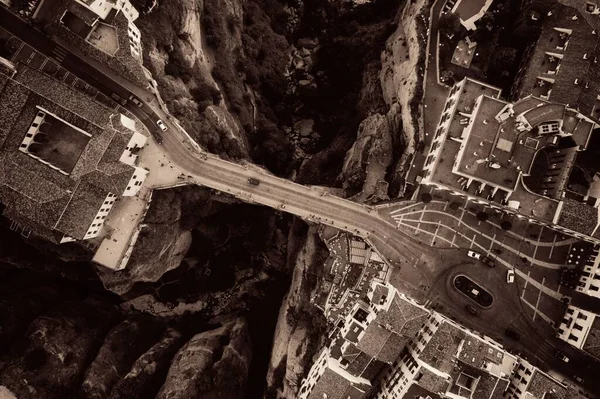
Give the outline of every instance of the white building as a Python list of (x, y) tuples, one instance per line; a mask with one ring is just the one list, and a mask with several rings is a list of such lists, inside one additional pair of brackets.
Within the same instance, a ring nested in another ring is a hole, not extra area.
[(597, 330), (595, 323), (597, 317), (593, 312), (587, 311), (572, 305), (569, 305), (557, 333), (559, 338), (581, 350), (586, 350), (587, 348), (586, 344), (588, 336), (592, 330)]

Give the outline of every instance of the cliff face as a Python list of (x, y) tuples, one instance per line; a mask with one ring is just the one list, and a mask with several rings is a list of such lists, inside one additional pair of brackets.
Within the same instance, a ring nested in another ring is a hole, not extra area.
[(404, 176), (407, 170), (407, 162), (414, 152), (419, 141), (422, 128), (419, 124), (421, 110), (419, 106), (422, 96), (424, 55), (425, 49), (421, 39), (424, 31), (423, 17), (428, 18), (430, 1), (426, 0), (410, 1), (399, 9), (396, 19), (397, 28), (387, 40), (381, 54), (381, 70), (377, 71), (378, 81), (374, 82), (369, 76), (373, 76), (375, 71), (366, 69), (364, 73), (361, 97), (364, 102), (371, 97), (374, 90), (380, 91), (387, 111), (372, 114), (362, 121), (353, 147), (347, 152), (343, 170), (339, 177), (350, 194), (358, 193), (354, 198), (359, 201), (372, 200), (385, 200), (388, 194), (392, 197), (402, 196), (404, 189)]
[(246, 320), (239, 319), (228, 323), (217, 329), (196, 335), (185, 345), (177, 353), (169, 370), (165, 383), (158, 394), (156, 399), (186, 399), (191, 397), (214, 398), (243, 398), (247, 379), (251, 356), (251, 345), (249, 341)]
[(111, 330), (106, 337), (103, 344), (94, 360), (88, 368), (79, 391), (79, 396), (83, 398), (96, 399), (107, 398), (113, 387), (121, 377), (128, 371), (135, 360), (141, 355), (156, 341), (160, 329), (150, 316), (133, 316), (122, 321)]
[(212, 213), (219, 206), (213, 203), (209, 190), (194, 186), (187, 186), (173, 189), (158, 190), (153, 193), (152, 201), (144, 220), (144, 226), (139, 236), (126, 269), (118, 272), (98, 268), (98, 273), (107, 289), (119, 294), (124, 294), (137, 282), (155, 282), (166, 272), (179, 266), (187, 253), (192, 243), (192, 230), (200, 219)]
[[(125, 314), (118, 310), (114, 297), (108, 295), (86, 296), (85, 291), (75, 283), (59, 285), (69, 300), (52, 306), (50, 301), (56, 301), (58, 285), (48, 280), (46, 286), (36, 291), (37, 299), (48, 299), (48, 309), (38, 307), (31, 311), (33, 318), (23, 329), (23, 334), (3, 335), (0, 341), (0, 349), (11, 348), (0, 355), (0, 396), (7, 397), (45, 399), (82, 398), (143, 399), (155, 397), (160, 390), (160, 397), (182, 397), (231, 398), (244, 397), (249, 366), (251, 362), (252, 350), (246, 321), (242, 319), (231, 319), (220, 326), (207, 326), (201, 317), (188, 317), (183, 321), (172, 320), (172, 326), (165, 331), (162, 322), (148, 315)], [(8, 274), (3, 275), (16, 286), (20, 282)], [(25, 302), (24, 308), (33, 309)], [(198, 382), (191, 385), (185, 381)]]
[(323, 244), (319, 236), (317, 227), (311, 227), (308, 232), (305, 241), (298, 250), (296, 258), (291, 260), (293, 267), (293, 276), (291, 285), (281, 307), (276, 328), (267, 378), (266, 398), (295, 398), (303, 378), (310, 367), (315, 352), (322, 344), (324, 328), (326, 322), (324, 317), (316, 307), (310, 302), (312, 293), (328, 255), (327, 249)]

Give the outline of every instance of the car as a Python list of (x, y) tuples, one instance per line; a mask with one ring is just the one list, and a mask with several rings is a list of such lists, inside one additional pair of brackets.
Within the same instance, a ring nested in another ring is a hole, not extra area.
[(156, 123), (160, 129), (164, 132), (168, 130), (168, 128), (161, 119), (160, 119), (156, 121)]
[(248, 179), (248, 183), (251, 185), (257, 186), (261, 183), (260, 182), (258, 179), (251, 177)]
[(466, 305), (465, 307), (467, 311), (473, 315), (477, 315), (479, 314), (479, 310), (473, 306), (471, 305)]
[(576, 375), (575, 376), (574, 374), (573, 379), (576, 381), (581, 384), (585, 383), (584, 382), (584, 379)]
[(481, 253), (474, 251), (470, 250), (468, 251), (467, 252), (467, 256), (468, 256), (475, 259), (481, 259), (482, 255)]
[(483, 263), (489, 267), (495, 267), (496, 265), (495, 260), (487, 256), (482, 256), (480, 260)]
[(111, 93), (111, 98), (112, 98), (117, 102), (122, 105), (124, 105), (126, 104), (126, 100), (122, 98), (115, 93)]
[(504, 333), (506, 336), (516, 341), (520, 340), (520, 334), (513, 330), (509, 328), (507, 328)]
[(511, 269), (507, 271), (506, 279), (507, 283), (514, 283), (515, 278), (515, 274), (514, 270)]
[(557, 350), (554, 354), (555, 356), (555, 357), (564, 362), (567, 363), (569, 362), (569, 358), (563, 353), (562, 352)]
[(138, 98), (133, 95), (130, 95), (128, 99), (138, 107), (140, 108), (144, 105), (143, 104)]

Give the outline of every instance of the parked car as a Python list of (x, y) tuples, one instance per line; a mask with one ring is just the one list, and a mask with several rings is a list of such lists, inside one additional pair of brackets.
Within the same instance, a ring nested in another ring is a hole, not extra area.
[(584, 382), (584, 379), (576, 375), (575, 376), (574, 374), (573, 379), (576, 381), (581, 384), (585, 383)]
[(557, 350), (554, 355), (555, 355), (555, 357), (566, 363), (569, 362), (569, 358), (563, 353), (562, 352)]
[(480, 260), (482, 256), (482, 254), (478, 252), (470, 250), (468, 251), (467, 252), (467, 256), (471, 257), (472, 258)]
[(508, 327), (505, 331), (505, 335), (510, 338), (516, 341), (520, 340), (520, 334), (513, 330), (509, 328)]
[(513, 269), (509, 269), (507, 272), (506, 279), (507, 283), (514, 283), (515, 277), (515, 273)]
[(482, 256), (480, 260), (483, 263), (489, 267), (495, 267), (496, 265), (495, 260), (487, 256)]
[(466, 305), (465, 307), (467, 311), (473, 315), (477, 315), (479, 314), (479, 310), (473, 306), (471, 305)]
[(129, 98), (130, 101), (136, 105), (136, 106), (141, 108), (143, 105), (143, 104), (138, 98), (133, 95), (130, 95)]
[(260, 182), (258, 179), (251, 177), (248, 179), (248, 183), (251, 185), (257, 186), (261, 183)]
[(117, 102), (122, 105), (124, 105), (126, 104), (126, 100), (122, 98), (115, 93), (111, 93), (111, 98), (112, 98)]
[(168, 130), (168, 128), (160, 118), (156, 123), (160, 129), (164, 132)]

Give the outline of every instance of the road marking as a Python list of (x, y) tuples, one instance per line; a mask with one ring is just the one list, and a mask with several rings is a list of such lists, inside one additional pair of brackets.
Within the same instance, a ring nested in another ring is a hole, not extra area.
[(522, 299), (523, 302), (532, 309), (533, 309), (536, 314), (539, 314), (540, 317), (549, 324), (551, 324), (552, 326), (553, 322), (552, 319), (543, 313), (536, 310), (534, 306), (526, 300), (524, 299)]
[(550, 250), (548, 258), (551, 259), (554, 247), (556, 242), (557, 234), (555, 234), (553, 239), (552, 246), (551, 245)]
[[(525, 254), (520, 251), (520, 247), (518, 250), (508, 245), (501, 242), (498, 242), (502, 247), (520, 256), (525, 257), (529, 261), (533, 263), (537, 266), (557, 270), (563, 265), (554, 263), (546, 262), (540, 260), (536, 260), (533, 262), (531, 257)], [(462, 224), (468, 229), (474, 232), (482, 237), (490, 239), (491, 237), (479, 231), (475, 228), (461, 221)], [(430, 210), (429, 213), (437, 214), (441, 214), (451, 219), (458, 219), (457, 217), (443, 212), (439, 211)], [(435, 222), (421, 221), (421, 224), (433, 223)], [(520, 237), (525, 243), (529, 243), (521, 237), (517, 235), (516, 237)], [(509, 237), (512, 239), (517, 240), (517, 238)], [(481, 247), (482, 251), (486, 248)], [(421, 212), (421, 220), (423, 216)], [(461, 226), (459, 225), (457, 228)]]
[(471, 241), (470, 248), (472, 249), (473, 247), (476, 235), (475, 233), (474, 233), (471, 239)]
[(14, 63), (14, 61), (17, 57), (19, 53), (20, 53), (24, 46), (24, 42), (21, 42), (21, 44), (18, 49), (13, 56), (10, 61)]
[(453, 235), (451, 244), (452, 246), (456, 245), (455, 243), (455, 239), (457, 235), (456, 230), (454, 230), (454, 234)]
[(488, 251), (488, 252), (492, 252), (491, 251), (493, 247), (494, 242), (495, 242), (496, 235), (494, 232), (492, 239), (490, 241), (490, 245)]
[[(542, 291), (538, 291), (538, 296), (535, 307), (534, 312), (534, 314), (532, 318), (532, 321), (535, 321), (535, 318), (538, 313), (539, 302), (540, 302)], [(545, 277), (543, 277), (542, 280), (542, 286), (543, 286), (545, 281)]]
[(39, 69), (41, 71), (42, 71), (46, 64), (47, 64), (49, 60), (46, 56)]
[(438, 220), (437, 225), (434, 234), (432, 238), (432, 241), (431, 246), (433, 246), (435, 244), (439, 228), (440, 228), (440, 223)]
[(421, 212), (418, 224), (417, 223), (417, 228), (420, 228), (420, 224), (421, 224), (423, 218), (424, 212)]
[(530, 277), (530, 272), (532, 271), (528, 271), (527, 275), (527, 279), (525, 279), (525, 282), (522, 291), (521, 298), (524, 298), (524, 294), (528, 284), (528, 280)]

